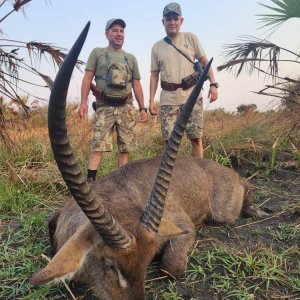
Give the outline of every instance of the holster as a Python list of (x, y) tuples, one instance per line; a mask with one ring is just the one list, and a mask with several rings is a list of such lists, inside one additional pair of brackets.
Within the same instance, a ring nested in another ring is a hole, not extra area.
[(99, 100), (104, 100), (104, 94), (103, 90), (98, 87), (92, 83), (91, 82), (90, 89), (95, 97)]
[(197, 81), (200, 75), (199, 72), (195, 71), (195, 72), (188, 76), (182, 79), (182, 89), (184, 90), (188, 89), (196, 84)]

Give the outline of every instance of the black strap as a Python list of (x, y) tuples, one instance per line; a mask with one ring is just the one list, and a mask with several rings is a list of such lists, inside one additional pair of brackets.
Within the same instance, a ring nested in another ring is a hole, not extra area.
[[(199, 72), (200, 76), (203, 74), (204, 69), (200, 62), (198, 60), (195, 62), (192, 61), (187, 55), (174, 45), (168, 36), (164, 38), (164, 41), (175, 48), (178, 52), (182, 55), (190, 62), (194, 65), (194, 69)], [(207, 75), (205, 80), (209, 79)]]
[(164, 40), (166, 42), (170, 45), (172, 46), (181, 54), (189, 61), (194, 65), (196, 64), (184, 53), (178, 48), (173, 44), (169, 37), (165, 37)]

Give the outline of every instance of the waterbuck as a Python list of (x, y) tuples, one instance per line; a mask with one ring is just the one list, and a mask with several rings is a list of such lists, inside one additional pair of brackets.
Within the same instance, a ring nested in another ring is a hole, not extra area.
[(76, 161), (67, 136), (65, 105), (68, 87), (73, 69), (85, 40), (89, 27), (88, 23), (66, 58), (57, 75), (50, 98), (48, 118), (49, 134), (54, 155), (59, 169), (75, 201), (71, 200), (49, 220), (49, 228), (51, 247), (53, 257), (46, 267), (32, 276), (29, 281), (36, 286), (56, 279), (67, 278), (91, 285), (99, 299), (123, 300), (130, 299), (136, 300), (145, 299), (145, 278), (147, 268), (156, 254), (161, 254), (163, 268), (175, 277), (180, 277), (185, 270), (187, 254), (195, 239), (195, 227), (201, 225), (207, 219), (228, 223), (234, 222), (242, 212), (252, 214), (251, 192), (245, 179), (239, 177), (237, 173), (210, 160), (187, 156), (176, 157), (181, 139), (188, 119), (202, 87), (211, 62), (206, 67), (203, 75), (196, 84), (179, 117), (163, 156), (134, 162), (120, 168), (91, 184), (84, 177)]

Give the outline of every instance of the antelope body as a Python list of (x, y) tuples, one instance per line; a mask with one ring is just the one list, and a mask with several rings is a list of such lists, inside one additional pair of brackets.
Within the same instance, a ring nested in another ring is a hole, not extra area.
[(65, 207), (54, 214), (49, 221), (49, 231), (53, 258), (46, 267), (32, 276), (30, 280), (32, 284), (37, 285), (65, 277), (91, 285), (99, 299), (132, 299), (136, 300), (146, 298), (144, 289), (146, 270), (156, 254), (162, 254), (162, 268), (177, 278), (185, 272), (187, 254), (195, 239), (195, 228), (202, 224), (205, 219), (225, 223), (232, 223), (243, 213), (250, 216), (254, 211), (251, 201), (251, 192), (245, 179), (239, 177), (237, 173), (212, 161), (188, 156), (179, 156), (174, 164), (179, 145), (187, 120), (200, 91), (210, 65), (206, 66), (206, 71), (197, 83), (180, 116), (163, 157), (157, 157), (128, 164), (91, 184), (86, 181), (77, 165), (68, 141), (65, 122), (65, 104), (66, 92), (74, 66), (88, 30), (88, 24), (70, 52), (56, 79), (50, 99), (49, 112), (49, 134), (56, 161), (64, 179), (75, 200), (70, 200)]

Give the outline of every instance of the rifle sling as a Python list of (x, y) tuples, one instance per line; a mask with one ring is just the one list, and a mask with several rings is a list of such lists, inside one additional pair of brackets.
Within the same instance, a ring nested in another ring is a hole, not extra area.
[(196, 64), (184, 53), (178, 48), (173, 44), (169, 37), (165, 37), (164, 40), (165, 42), (172, 46), (182, 55), (190, 62), (194, 65)]

